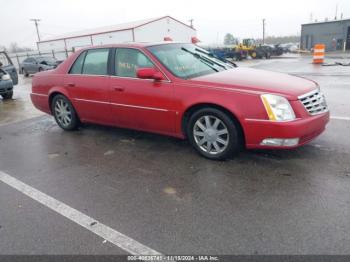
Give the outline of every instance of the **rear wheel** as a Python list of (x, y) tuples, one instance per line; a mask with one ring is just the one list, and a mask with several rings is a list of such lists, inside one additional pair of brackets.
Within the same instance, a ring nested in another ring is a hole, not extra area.
[(187, 135), (191, 144), (200, 154), (209, 159), (218, 160), (225, 159), (239, 152), (241, 145), (239, 130), (235, 122), (225, 113), (215, 108), (203, 108), (193, 114), (190, 118), (187, 130)]
[(29, 73), (23, 68), (22, 67), (22, 72), (25, 77), (28, 77), (29, 75)]
[(61, 95), (57, 95), (52, 99), (51, 109), (57, 123), (62, 129), (69, 131), (77, 129), (80, 123), (79, 119), (75, 110), (72, 104), (71, 103), (65, 96)]
[(13, 95), (13, 91), (10, 92), (2, 95), (3, 99), (6, 100), (12, 99)]

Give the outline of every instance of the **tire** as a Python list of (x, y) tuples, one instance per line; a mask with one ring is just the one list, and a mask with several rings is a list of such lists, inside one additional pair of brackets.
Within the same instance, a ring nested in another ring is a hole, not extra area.
[(216, 160), (223, 160), (238, 154), (241, 149), (242, 141), (238, 125), (232, 118), (222, 111), (215, 108), (208, 107), (198, 110), (191, 115), (187, 126), (187, 136), (191, 144), (199, 154), (209, 159)]
[(44, 69), (40, 67), (38, 70), (38, 72), (42, 72), (43, 70)]
[(13, 91), (10, 92), (2, 95), (2, 96), (4, 100), (8, 100), (13, 98)]
[(22, 67), (22, 72), (25, 77), (28, 77), (29, 75), (27, 71), (23, 68)]
[(70, 101), (65, 96), (61, 95), (56, 95), (53, 99), (51, 105), (51, 110), (56, 122), (63, 130), (68, 131), (76, 130), (79, 127), (80, 123), (77, 113)]

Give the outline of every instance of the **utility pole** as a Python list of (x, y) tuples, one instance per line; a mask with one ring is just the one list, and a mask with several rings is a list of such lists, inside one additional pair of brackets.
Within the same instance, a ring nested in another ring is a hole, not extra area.
[(42, 21), (39, 19), (30, 19), (30, 21), (33, 21), (35, 23), (36, 29), (38, 40), (39, 43), (40, 41), (40, 36), (38, 26), (38, 22)]
[(336, 5), (335, 18), (335, 20), (337, 20), (338, 10), (338, 2)]
[(262, 20), (263, 30), (263, 39), (262, 40), (264, 45), (265, 43), (265, 23), (266, 19), (264, 19)]

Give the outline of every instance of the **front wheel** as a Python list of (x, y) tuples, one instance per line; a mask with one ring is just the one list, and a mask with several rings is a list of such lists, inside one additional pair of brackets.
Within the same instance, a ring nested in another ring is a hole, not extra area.
[(187, 134), (191, 144), (200, 154), (207, 158), (215, 160), (220, 160), (225, 159), (239, 152), (241, 147), (241, 140), (237, 124), (225, 113), (215, 108), (203, 108), (193, 114), (190, 118), (187, 130)]
[(28, 77), (29, 75), (29, 73), (23, 68), (22, 67), (22, 72), (25, 77)]
[(13, 91), (10, 92), (2, 95), (2, 96), (4, 100), (8, 100), (13, 98)]
[(57, 95), (52, 99), (51, 109), (57, 123), (61, 128), (67, 131), (71, 131), (77, 129), (80, 123), (79, 119), (75, 110), (72, 104), (71, 103), (65, 96), (61, 95)]

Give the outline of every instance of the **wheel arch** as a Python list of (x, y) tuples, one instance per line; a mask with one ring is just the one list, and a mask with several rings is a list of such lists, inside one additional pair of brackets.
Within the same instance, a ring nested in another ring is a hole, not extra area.
[(48, 103), (51, 114), (53, 113), (52, 110), (52, 102), (55, 96), (60, 95), (65, 96), (70, 102), (75, 109), (76, 112), (79, 118), (79, 115), (72, 101), (69, 97), (68, 93), (63, 89), (57, 88), (53, 88), (49, 93), (48, 99)]
[(219, 110), (223, 112), (229, 116), (234, 122), (238, 128), (239, 134), (241, 138), (242, 145), (245, 145), (245, 137), (243, 127), (239, 119), (233, 112), (226, 108), (220, 105), (213, 103), (199, 103), (192, 105), (186, 109), (182, 116), (181, 123), (181, 130), (185, 138), (186, 136), (187, 138), (187, 131), (186, 133), (188, 121), (193, 113), (203, 108), (214, 108)]

